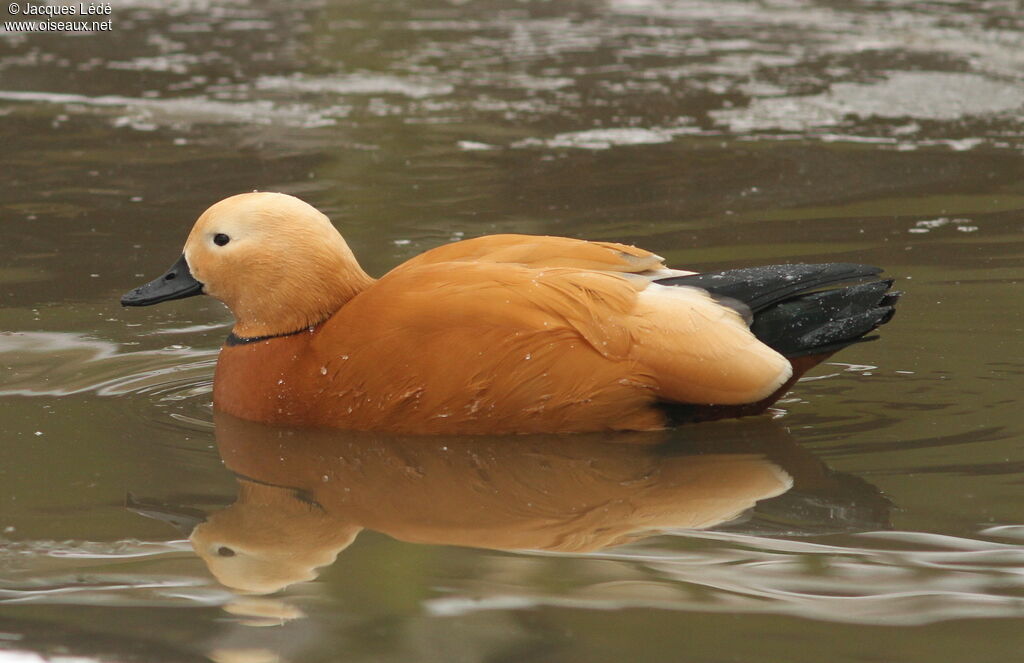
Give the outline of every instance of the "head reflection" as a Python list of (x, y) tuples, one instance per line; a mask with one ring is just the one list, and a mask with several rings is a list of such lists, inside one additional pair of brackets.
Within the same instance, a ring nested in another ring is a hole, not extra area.
[(364, 528), (407, 542), (466, 546), (489, 549), (588, 552), (622, 544), (668, 530), (708, 528), (735, 519), (759, 501), (785, 493), (794, 483), (788, 471), (759, 453), (669, 451), (661, 434), (484, 438), (399, 437), (375, 434), (270, 427), (218, 414), (215, 421), (218, 450), (240, 485), (235, 503), (212, 514), (191, 533), (192, 545), (220, 583), (243, 592), (267, 594), (316, 577), (318, 568), (331, 564)]
[(306, 501), (287, 488), (260, 484), (240, 477), (238, 498), (233, 505), (210, 514), (206, 521), (196, 526), (190, 538), (193, 548), (221, 584), (243, 592), (262, 594), (271, 593), (295, 583), (315, 579), (317, 568), (331, 564), (339, 553), (354, 540), (361, 527), (330, 516), (319, 504)]

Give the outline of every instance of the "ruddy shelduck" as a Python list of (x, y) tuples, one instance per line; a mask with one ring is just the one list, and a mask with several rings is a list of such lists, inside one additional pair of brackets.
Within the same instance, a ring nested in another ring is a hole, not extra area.
[(298, 198), (278, 193), (255, 192), (232, 196), (213, 205), (199, 217), (177, 262), (164, 275), (124, 295), (122, 305), (141, 306), (201, 294), (211, 295), (229, 306), (236, 322), (219, 356), (214, 382), (214, 407), (242, 418), (271, 423), (399, 432), (477, 434), (659, 429), (675, 423), (758, 413), (777, 400), (804, 371), (888, 321), (898, 295), (877, 268), (854, 264), (782, 265), (699, 274), (667, 269), (658, 255), (629, 245), (544, 236), (492, 235), (448, 244), (420, 254), (375, 280), (362, 270), (347, 244), (325, 215)]

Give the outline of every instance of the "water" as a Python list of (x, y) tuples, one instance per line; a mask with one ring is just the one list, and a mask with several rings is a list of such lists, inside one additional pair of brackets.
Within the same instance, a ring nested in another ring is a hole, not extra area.
[[(1018, 396), (1024, 386), (1021, 297), (1024, 191), (1024, 13), (1017, 2), (516, 2), (302, 2), (274, 8), (257, 3), (116, 1), (111, 33), (0, 35), (0, 194), (4, 239), (0, 244), (0, 404), (0, 660), (173, 661), (1005, 661), (1024, 649), (1024, 449)], [(906, 294), (881, 340), (846, 350), (796, 387), (770, 417), (689, 427), (665, 434), (431, 440), (265, 429), (212, 412), (212, 367), (230, 319), (219, 303), (198, 299), (122, 311), (116, 298), (172, 263), (195, 216), (220, 197), (251, 189), (282, 190), (307, 199), (329, 214), (372, 275), (444, 242), (496, 232), (544, 233), (634, 243), (657, 251), (676, 267), (706, 269), (787, 261), (855, 261), (883, 265)]]

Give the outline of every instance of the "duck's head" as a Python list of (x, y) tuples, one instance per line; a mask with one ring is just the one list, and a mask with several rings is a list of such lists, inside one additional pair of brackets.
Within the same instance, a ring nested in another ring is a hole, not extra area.
[(230, 308), (236, 320), (234, 332), (238, 337), (256, 337), (288, 333), (320, 323), (373, 281), (359, 266), (349, 247), (324, 214), (295, 197), (279, 193), (255, 192), (232, 196), (214, 204), (199, 217), (187, 239), (182, 256), (164, 275), (125, 294), (120, 301), (124, 306), (142, 306), (203, 294), (217, 298)]

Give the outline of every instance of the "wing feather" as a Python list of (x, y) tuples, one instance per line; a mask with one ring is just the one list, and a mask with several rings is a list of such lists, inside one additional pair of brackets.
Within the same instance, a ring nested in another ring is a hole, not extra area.
[(518, 264), (458, 261), (394, 270), (348, 304), (326, 324), (318, 350), (329, 373), (360, 376), (330, 401), (333, 407), (350, 406), (356, 427), (371, 428), (399, 417), (418, 432), (449, 429), (473, 430), (475, 421), (487, 420), (486, 430), (521, 430), (534, 420), (540, 430), (650, 429), (665, 423), (651, 406), (657, 401), (728, 404), (753, 401), (770, 393), (789, 377), (789, 362), (755, 339), (739, 316), (698, 289), (660, 287), (620, 274), (556, 267), (536, 269)]
[(627, 273), (653, 272), (665, 269), (662, 258), (648, 251), (632, 246), (608, 242), (594, 242), (562, 237), (503, 234), (480, 237), (444, 245), (423, 253), (396, 267), (393, 271), (401, 271), (426, 265), (447, 262), (481, 262), (514, 264), (538, 268), (547, 267), (559, 267)]
[(771, 394), (792, 376), (791, 364), (782, 355), (760, 342), (751, 332), (742, 316), (735, 310), (714, 300), (706, 291), (694, 288), (667, 287), (651, 284), (640, 294), (633, 320), (634, 356), (657, 376), (660, 394), (668, 401), (701, 404), (738, 404), (755, 402)]

